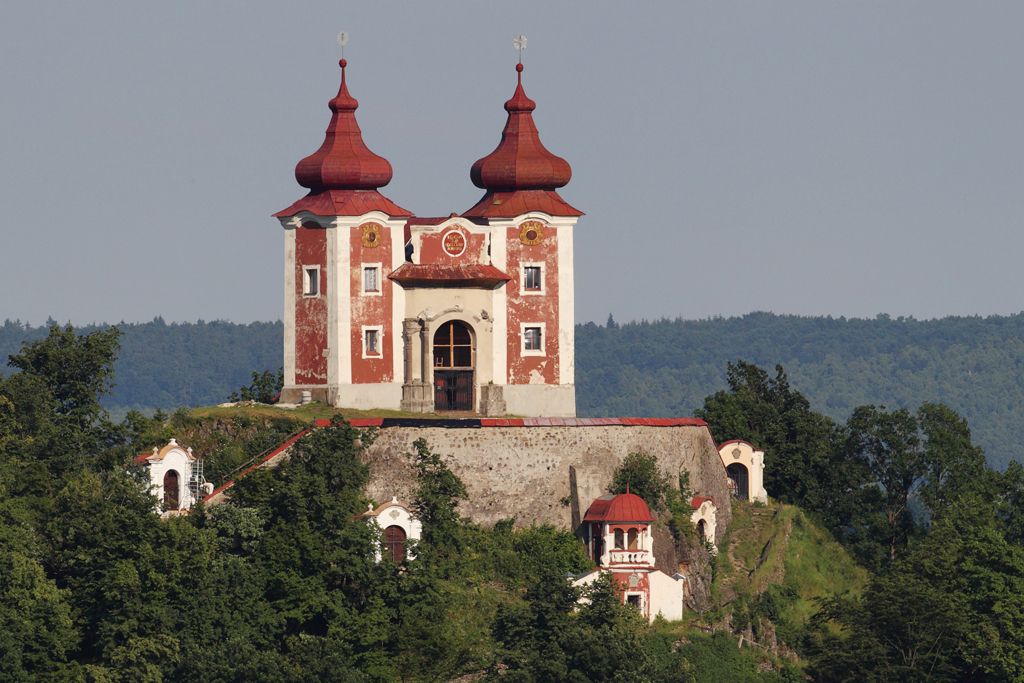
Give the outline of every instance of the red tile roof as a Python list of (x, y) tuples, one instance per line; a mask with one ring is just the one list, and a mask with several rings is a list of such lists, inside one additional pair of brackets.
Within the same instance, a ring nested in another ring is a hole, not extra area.
[(327, 217), (340, 216), (358, 216), (373, 211), (380, 211), (392, 217), (402, 217), (410, 215), (409, 211), (394, 203), (376, 190), (326, 190), (318, 193), (311, 193), (295, 202), (285, 209), (274, 214), (278, 218), (293, 216), (301, 212), (307, 212), (314, 215)]
[(405, 287), (420, 287), (424, 286), (443, 287), (479, 287), (492, 288), (510, 280), (510, 276), (494, 266), (481, 264), (452, 265), (404, 263), (387, 277)]
[(706, 496), (694, 496), (691, 501), (691, 507), (695, 510), (699, 509), (702, 504), (707, 501), (714, 503), (713, 498)]
[(608, 523), (619, 522), (642, 522), (649, 523), (655, 520), (647, 504), (640, 496), (630, 493), (602, 496), (595, 500), (586, 511), (583, 521), (604, 522)]
[(507, 218), (522, 215), (533, 211), (545, 213), (552, 216), (582, 216), (582, 212), (565, 202), (555, 190), (521, 190), (512, 192), (488, 192), (472, 207), (463, 213), (463, 217)]

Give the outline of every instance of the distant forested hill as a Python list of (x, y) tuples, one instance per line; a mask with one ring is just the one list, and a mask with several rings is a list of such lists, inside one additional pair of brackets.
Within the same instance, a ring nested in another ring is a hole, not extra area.
[[(1024, 431), (1024, 314), (1002, 317), (961, 317), (927, 321), (881, 316), (874, 319), (819, 318), (755, 313), (741, 317), (694, 321), (666, 320), (639, 323), (578, 326), (576, 367), (578, 407), (581, 415), (690, 415), (709, 394), (725, 386), (725, 362), (743, 359), (770, 368), (780, 362), (786, 369), (793, 385), (811, 400), (814, 408), (844, 420), (854, 406), (869, 403), (916, 408), (923, 401), (943, 401), (965, 416), (994, 467), (1024, 455), (1016, 440)], [(221, 322), (166, 324), (160, 318), (145, 324), (122, 324), (122, 348), (115, 375), (116, 386), (106, 405), (111, 408), (167, 408), (218, 403), (249, 380), (250, 370), (277, 369), (281, 364), (281, 323), (240, 324)], [(22, 341), (46, 335), (45, 327), (30, 328), (8, 320), (0, 330), (0, 359), (17, 350)]]
[(844, 421), (854, 406), (870, 403), (915, 408), (926, 400), (946, 403), (967, 418), (977, 443), (984, 448), (991, 464), (1000, 468), (1012, 459), (1021, 459), (1024, 451), (1018, 441), (1024, 430), (1024, 315), (981, 317), (955, 317), (924, 321), (882, 315), (872, 319), (806, 317), (753, 313), (742, 317), (693, 321), (669, 320), (602, 326), (590, 324), (577, 327), (577, 400), (580, 414), (636, 414), (654, 416), (691, 414), (706, 395), (725, 386), (725, 363), (742, 359), (770, 368), (779, 363), (786, 368), (793, 386), (807, 396), (814, 408)]
[[(259, 322), (246, 325), (218, 321), (166, 324), (161, 317), (147, 323), (119, 323), (121, 350), (115, 367), (114, 390), (103, 403), (112, 410), (132, 408), (148, 409), (211, 404), (225, 401), (231, 392), (249, 383), (251, 370), (276, 369), (281, 365), (282, 327), (280, 322)], [(0, 329), (0, 372), (7, 373), (6, 360), (8, 355), (17, 351), (23, 342), (47, 336), (47, 326), (29, 327), (7, 320)], [(93, 331), (98, 326), (82, 326), (80, 332)]]

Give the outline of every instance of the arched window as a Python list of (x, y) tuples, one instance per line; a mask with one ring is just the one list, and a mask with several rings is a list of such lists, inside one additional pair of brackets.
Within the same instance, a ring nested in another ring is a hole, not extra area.
[(614, 548), (620, 550), (625, 548), (624, 537), (624, 533), (622, 529), (615, 529), (614, 534)]
[(450, 368), (467, 369), (473, 367), (473, 358), (472, 337), (469, 327), (461, 321), (454, 320), (441, 324), (434, 336), (434, 368)]
[(383, 536), (383, 550), (382, 555), (397, 563), (403, 562), (406, 558), (406, 540), (407, 536), (405, 531), (401, 526), (393, 525), (384, 529)]
[(700, 519), (697, 524), (697, 528), (699, 536), (699, 538), (702, 542), (706, 542), (708, 540), (707, 536), (706, 527), (706, 523), (704, 519)]
[(634, 528), (630, 528), (628, 532), (628, 550), (638, 550), (638, 530)]
[(164, 476), (163, 482), (164, 498), (164, 508), (167, 510), (177, 510), (180, 506), (179, 475), (176, 470), (168, 470)]
[(749, 474), (746, 466), (741, 463), (732, 463), (726, 468), (728, 477), (735, 483), (736, 489), (735, 495), (738, 499), (745, 500), (749, 500)]

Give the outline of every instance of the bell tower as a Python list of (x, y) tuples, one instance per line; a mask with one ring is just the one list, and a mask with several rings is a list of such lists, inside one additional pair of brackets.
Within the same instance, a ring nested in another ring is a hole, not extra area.
[(304, 396), (337, 406), (365, 408), (398, 406), (400, 396), (401, 350), (395, 336), (401, 334), (395, 312), (403, 307), (403, 292), (383, 276), (404, 262), (404, 226), (411, 213), (378, 192), (393, 178), (390, 163), (367, 148), (355, 117), (358, 101), (349, 93), (346, 77), (347, 61), (342, 58), (340, 91), (328, 104), (332, 114), (321, 148), (298, 163), (294, 173), (299, 184), (309, 189), (309, 193), (276, 215), (284, 229), (284, 373), (283, 402), (299, 402)]

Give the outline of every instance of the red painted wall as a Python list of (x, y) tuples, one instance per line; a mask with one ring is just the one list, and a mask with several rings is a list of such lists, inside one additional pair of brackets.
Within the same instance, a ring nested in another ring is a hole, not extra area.
[[(326, 230), (313, 225), (296, 228), (295, 263), (295, 357), (296, 383), (302, 385), (327, 384), (327, 358), (324, 352), (327, 348), (327, 289)], [(304, 297), (304, 267), (320, 265), (320, 278), (319, 295), (315, 297)]]
[[(421, 238), (417, 263), (424, 264), (441, 264), (445, 265), (460, 264), (486, 263), (490, 262), (486, 252), (486, 235), (477, 233), (471, 233), (467, 230), (462, 230), (455, 228), (449, 228), (440, 233), (424, 233)], [(446, 236), (454, 230), (460, 232), (466, 241), (465, 251), (460, 256), (451, 256), (443, 247)]]
[[(557, 384), (559, 375), (558, 322), (558, 290), (557, 229), (546, 225), (540, 243), (529, 245), (521, 242), (518, 226), (507, 229), (507, 274), (513, 278), (507, 283), (508, 377), (509, 384), (529, 384), (533, 373), (540, 373), (544, 384)], [(544, 356), (522, 356), (521, 323), (529, 323), (544, 322)], [(522, 295), (522, 263), (543, 263), (544, 295)]]
[[(393, 381), (393, 355), (396, 343), (392, 322), (393, 282), (386, 277), (391, 273), (392, 251), (390, 228), (381, 225), (378, 246), (368, 247), (363, 245), (363, 229), (354, 228), (349, 234), (351, 313), (352, 384), (384, 383)], [(363, 325), (383, 325), (382, 353), (380, 358), (363, 358), (363, 336), (362, 329)], [(377, 264), (381, 265), (380, 280), (381, 295), (362, 295), (363, 264)]]

